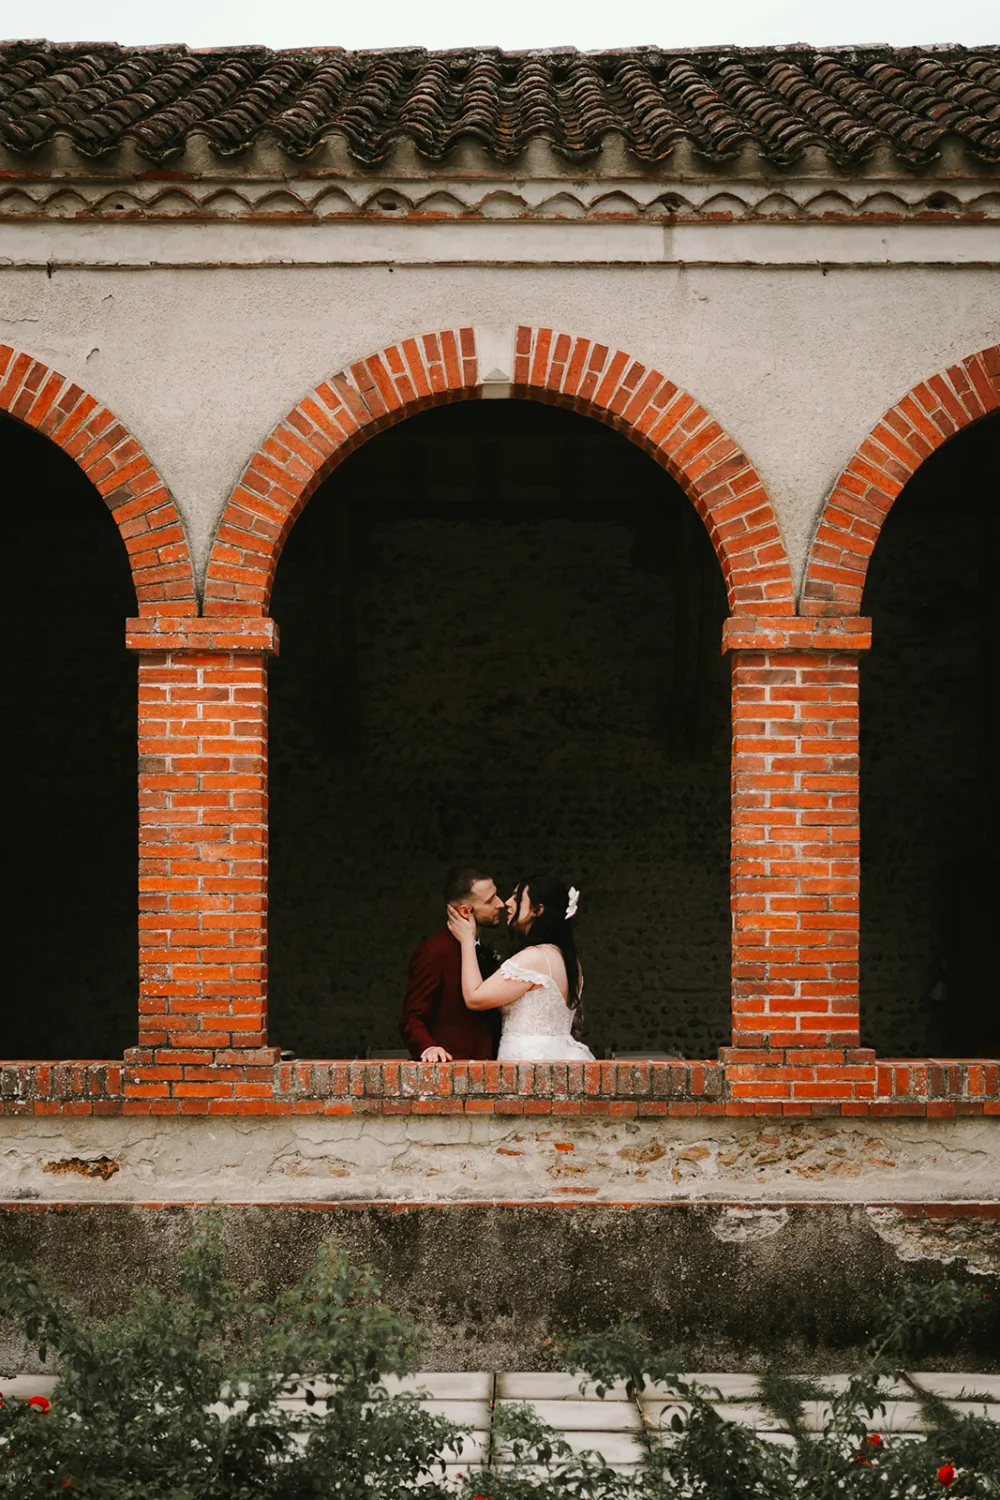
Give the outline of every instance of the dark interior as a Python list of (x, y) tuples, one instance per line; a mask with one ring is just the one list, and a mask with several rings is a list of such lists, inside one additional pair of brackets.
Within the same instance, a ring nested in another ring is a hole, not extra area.
[(6, 534), (6, 620), (13, 641), (5, 659), (4, 830), (7, 855), (1, 1053), (8, 1058), (115, 1058), (137, 1039), (136, 667), (124, 645), (124, 620), (137, 609), (128, 560), (119, 532), (101, 497), (70, 458), (46, 439), (8, 417), (0, 417), (0, 454)]
[[(664, 471), (612, 430), (563, 410), (528, 402), (475, 402), (436, 409), (371, 440), (334, 473), (293, 529), (279, 566), (273, 603), (283, 647), (271, 670), (271, 1037), (303, 1056), (384, 1055), (400, 1047), (396, 1023), (411, 949), (442, 922), (439, 882), (450, 861), (469, 858), (491, 869), (505, 894), (519, 874), (550, 867), (583, 889), (578, 935), (586, 972), (586, 1038), (598, 1055), (647, 1051), (710, 1057), (729, 1036), (728, 665), (717, 649), (725, 602), (719, 567), (693, 509)], [(925, 463), (892, 508), (871, 562), (863, 609), (874, 618), (874, 648), (862, 664), (862, 1036), (883, 1055), (997, 1055), (1000, 1009), (994, 957), (997, 667), (989, 614), (1000, 460), (1000, 416), (963, 431)], [(6, 773), (8, 865), (2, 1055), (23, 1058), (115, 1057), (136, 1040), (135, 665), (123, 646), (123, 620), (136, 609), (126, 554), (108, 509), (77, 467), (51, 443), (7, 417), (0, 422), (9, 543)]]
[(586, 1039), (598, 1055), (643, 1050), (709, 1057), (729, 1039), (729, 668), (719, 649), (726, 602), (720, 568), (693, 507), (666, 473), (627, 439), (591, 419), (532, 401), (456, 403), (408, 420), (362, 446), (321, 488), (291, 533), (278, 569), (271, 609), (281, 629), (281, 655), (271, 666), (270, 1035), (302, 1056), (383, 1055), (402, 1046), (397, 1027), (411, 949), (443, 924), (442, 877), (451, 861), (473, 861), (491, 871), (505, 896), (520, 875), (551, 869), (583, 890), (577, 935), (585, 969)]
[(993, 935), (997, 920), (997, 661), (995, 630), (998, 489), (1000, 485), (1000, 416), (993, 415), (962, 431), (929, 458), (906, 486), (887, 517), (870, 564), (862, 609), (873, 618), (873, 648), (861, 666), (861, 794), (862, 848), (860, 981), (863, 1041), (885, 1055), (997, 1055), (1000, 1044), (1000, 993)]

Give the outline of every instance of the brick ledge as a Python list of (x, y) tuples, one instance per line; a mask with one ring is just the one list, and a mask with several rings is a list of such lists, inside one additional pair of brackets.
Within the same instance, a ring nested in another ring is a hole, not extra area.
[(847, 615), (817, 617), (813, 616), (736, 616), (726, 619), (723, 629), (722, 651), (805, 652), (862, 652), (871, 648), (872, 623), (869, 617)]
[(278, 627), (272, 619), (263, 617), (231, 616), (209, 617), (159, 614), (126, 619), (126, 648), (138, 652), (190, 652), (220, 654), (237, 653), (279, 654)]
[(145, 1049), (130, 1049), (129, 1060), (0, 1063), (0, 1112), (7, 1115), (283, 1115), (440, 1114), (605, 1115), (618, 1117), (771, 1115), (784, 1117), (891, 1115), (939, 1117), (1000, 1114), (1000, 1059), (876, 1059), (869, 1049), (759, 1053), (724, 1048), (722, 1061), (426, 1064), (409, 1062), (310, 1060), (276, 1063), (271, 1049), (232, 1054), (215, 1066), (188, 1066), (174, 1048), (170, 1062)]

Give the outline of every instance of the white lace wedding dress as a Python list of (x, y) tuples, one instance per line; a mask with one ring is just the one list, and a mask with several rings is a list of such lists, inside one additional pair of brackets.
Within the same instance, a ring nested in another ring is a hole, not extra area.
[(504, 961), (498, 972), (509, 979), (531, 983), (534, 987), (501, 1009), (502, 1031), (497, 1057), (497, 1061), (594, 1061), (593, 1053), (570, 1034), (575, 1014), (567, 1003), (554, 980), (548, 953), (543, 953), (548, 969), (547, 973), (523, 966), (515, 958)]

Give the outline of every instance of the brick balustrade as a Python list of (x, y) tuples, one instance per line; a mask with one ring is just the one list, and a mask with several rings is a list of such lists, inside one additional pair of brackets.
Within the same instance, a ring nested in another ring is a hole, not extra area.
[(26, 1062), (0, 1065), (0, 1112), (10, 1115), (302, 1115), (498, 1113), (643, 1117), (668, 1116), (782, 1116), (786, 1117), (883, 1116), (1000, 1116), (1000, 1061), (913, 1059), (880, 1063), (872, 1070), (874, 1085), (868, 1098), (809, 1098), (809, 1083), (790, 1085), (807, 1093), (783, 1100), (745, 1096), (739, 1067), (710, 1062), (676, 1062), (565, 1064), (421, 1063), (314, 1061), (271, 1064), (266, 1070), (236, 1051), (220, 1061), (217, 1085), (211, 1096), (158, 1092), (149, 1069), (116, 1062)]

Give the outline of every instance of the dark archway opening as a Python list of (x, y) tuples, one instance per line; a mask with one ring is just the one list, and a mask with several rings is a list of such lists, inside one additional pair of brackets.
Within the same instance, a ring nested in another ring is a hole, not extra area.
[(645, 1050), (708, 1057), (729, 1040), (729, 673), (719, 645), (727, 603), (720, 568), (695, 510), (670, 477), (630, 441), (592, 420), (529, 400), (451, 404), (410, 419), (364, 445), (322, 486), (291, 534), (278, 567), (272, 609), (281, 629), (281, 655), (271, 666), (270, 1036), (303, 1056), (378, 1056), (401, 1046), (397, 1028), (409, 953), (442, 924), (441, 877), (451, 861), (471, 860), (491, 870), (505, 895), (520, 874), (551, 868), (583, 889), (579, 935), (586, 973), (587, 1038), (597, 1055)]
[(996, 1056), (1000, 1045), (1000, 998), (993, 938), (997, 917), (997, 662), (994, 605), (1000, 439), (1000, 415), (993, 415), (964, 430), (928, 458), (902, 491), (887, 518), (870, 563), (862, 609), (873, 617), (873, 648), (861, 669), (861, 1039), (884, 1055)]
[(6, 539), (6, 612), (15, 643), (5, 662), (5, 833), (10, 872), (5, 900), (4, 999), (0, 1051), (6, 1058), (114, 1058), (136, 1042), (137, 989), (136, 668), (124, 646), (124, 621), (137, 610), (128, 559), (120, 534), (101, 497), (72, 460), (50, 441), (8, 417), (0, 417), (0, 438)]

